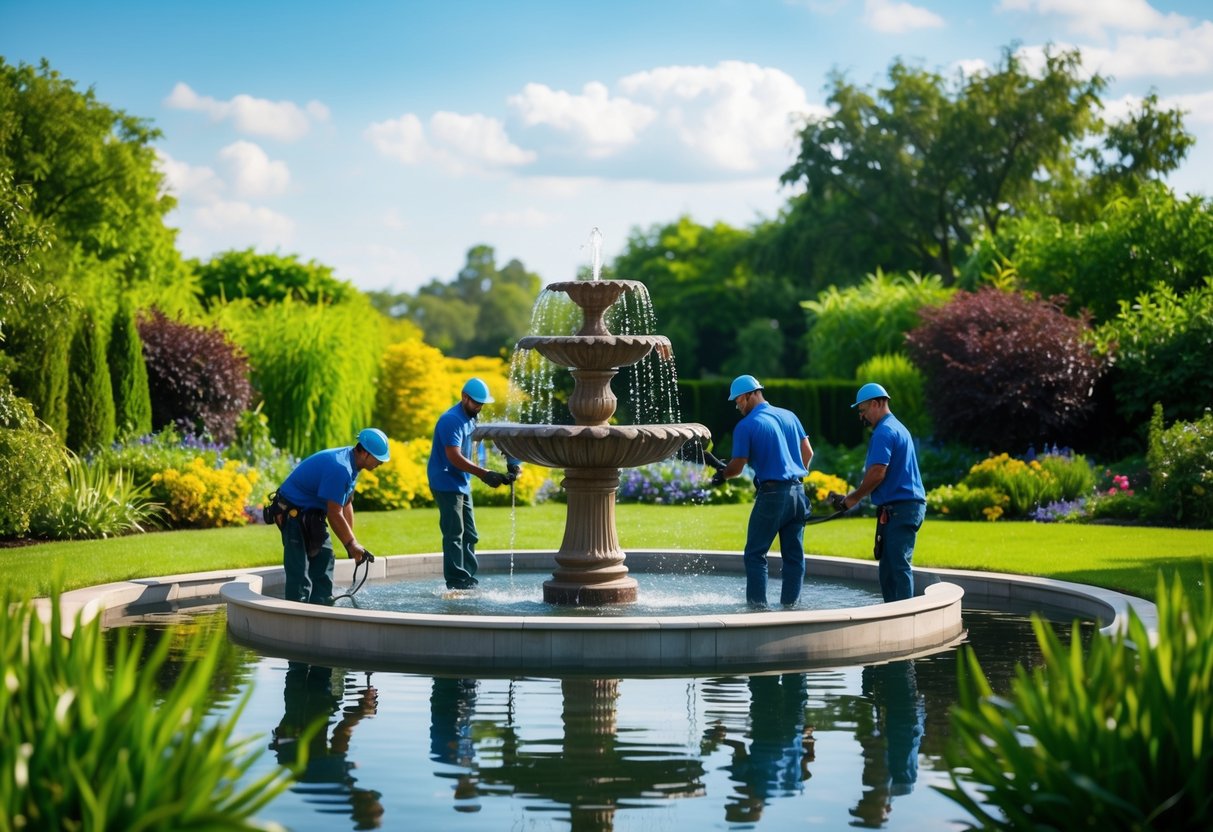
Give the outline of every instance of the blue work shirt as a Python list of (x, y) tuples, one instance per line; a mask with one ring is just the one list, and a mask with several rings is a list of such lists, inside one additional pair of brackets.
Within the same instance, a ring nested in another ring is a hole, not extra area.
[(910, 500), (925, 501), (925, 494), (911, 434), (893, 414), (889, 413), (878, 422), (873, 431), (864, 468), (877, 464), (887, 466), (884, 479), (872, 493), (872, 502), (878, 506), (894, 502)]
[(767, 402), (763, 402), (750, 411), (738, 424), (734, 431), (732, 452), (735, 457), (748, 459), (748, 465), (754, 470), (756, 484), (772, 481), (800, 481), (808, 474), (801, 457), (801, 442), (808, 436), (797, 416), (789, 410), (772, 406)]
[(357, 474), (353, 458), (353, 445), (320, 451), (304, 459), (291, 473), (279, 489), (280, 496), (292, 505), (305, 509), (326, 509), (328, 500), (343, 506), (349, 502), (353, 495)]
[(435, 426), (427, 471), (430, 489), (434, 492), (452, 492), (471, 493), (471, 474), (457, 468), (450, 463), (446, 455), (446, 447), (458, 447), (465, 458), (472, 459), (472, 435), (477, 423), (476, 417), (469, 416), (460, 401), (441, 415)]

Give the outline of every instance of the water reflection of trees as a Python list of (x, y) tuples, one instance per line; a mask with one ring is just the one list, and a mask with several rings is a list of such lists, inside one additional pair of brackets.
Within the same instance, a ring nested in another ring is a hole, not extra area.
[(358, 786), (351, 772), (356, 766), (348, 757), (353, 729), (363, 719), (377, 712), (377, 690), (370, 685), (369, 673), (363, 686), (358, 686), (352, 674), (325, 667), (290, 661), (285, 677), (283, 718), (273, 732), (269, 747), (282, 765), (294, 765), (300, 759), (300, 743), (306, 743), (306, 765), (291, 789), (323, 814), (344, 814), (353, 819), (356, 829), (379, 828), (384, 811), (380, 792)]

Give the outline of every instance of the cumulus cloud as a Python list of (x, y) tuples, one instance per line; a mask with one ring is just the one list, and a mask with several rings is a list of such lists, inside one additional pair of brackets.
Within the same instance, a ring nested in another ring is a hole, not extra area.
[(192, 211), (196, 231), (200, 229), (216, 234), (226, 239), (240, 239), (243, 244), (272, 249), (289, 245), (293, 238), (295, 227), (294, 221), (284, 215), (263, 206), (257, 206), (241, 201), (215, 200)]
[(598, 81), (585, 84), (580, 95), (560, 90), (554, 90), (544, 84), (532, 83), (525, 85), (521, 93), (508, 97), (507, 104), (516, 111), (526, 126), (546, 125), (575, 135), (584, 145), (586, 155), (593, 159), (611, 155), (635, 142), (640, 132), (658, 116), (654, 109), (620, 97), (612, 98), (606, 86)]
[(234, 191), (238, 196), (253, 197), (262, 197), (278, 195), (285, 191), (290, 182), (290, 173), (285, 162), (271, 160), (262, 148), (256, 144), (245, 141), (238, 141), (225, 147), (219, 151), (219, 157), (226, 165)]
[(1090, 37), (1100, 37), (1110, 30), (1130, 32), (1179, 32), (1189, 25), (1189, 19), (1175, 13), (1162, 14), (1145, 0), (1101, 0), (1094, 2), (1087, 0), (1000, 0), (997, 11), (1021, 12), (1060, 18), (1071, 32)]
[(287, 141), (297, 140), (308, 132), (313, 123), (326, 121), (329, 117), (329, 109), (319, 101), (310, 101), (302, 107), (290, 101), (272, 101), (241, 94), (225, 101), (198, 94), (184, 82), (178, 82), (163, 103), (171, 108), (205, 113), (214, 122), (230, 120), (240, 132)]
[(197, 166), (175, 159), (163, 150), (155, 149), (158, 166), (164, 177), (166, 189), (179, 199), (216, 199), (224, 187), (223, 183), (212, 169), (206, 166)]
[(1213, 21), (1204, 21), (1197, 26), (1191, 27), (1171, 36), (1126, 35), (1119, 37), (1112, 49), (1083, 48), (1084, 63), (1092, 65), (1102, 72), (1114, 74), (1117, 79), (1124, 79), (1147, 76), (1175, 77), (1205, 74), (1213, 70)]
[(785, 164), (794, 134), (793, 118), (808, 113), (825, 111), (810, 106), (803, 90), (796, 81), (780, 70), (737, 61), (725, 61), (714, 67), (696, 66), (668, 66), (630, 75), (620, 80), (620, 88), (634, 99), (647, 102), (658, 111), (661, 122), (670, 129), (684, 149), (690, 150), (712, 167), (728, 172), (752, 172)]
[(410, 165), (436, 163), (451, 172), (459, 173), (474, 169), (505, 168), (528, 164), (536, 158), (536, 154), (513, 144), (499, 120), (479, 114), (465, 115), (440, 110), (430, 118), (427, 128), (415, 114), (407, 113), (396, 119), (373, 123), (364, 131), (364, 137), (383, 155)]
[(863, 20), (866, 25), (877, 31), (888, 34), (899, 34), (919, 29), (942, 27), (946, 25), (943, 18), (923, 7), (893, 0), (865, 0)]

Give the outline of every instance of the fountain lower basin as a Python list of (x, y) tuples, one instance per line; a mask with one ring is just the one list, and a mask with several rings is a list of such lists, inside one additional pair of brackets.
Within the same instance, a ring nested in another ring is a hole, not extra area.
[[(961, 613), (962, 588), (943, 581), (928, 585), (923, 596), (900, 602), (830, 610), (801, 610), (689, 616), (489, 616), (404, 613), (306, 605), (268, 597), (260, 591), (282, 575), (279, 569), (259, 574), (241, 576), (224, 585), (220, 593), (228, 605), (228, 631), (235, 640), (271, 654), (315, 662), (336, 662), (359, 667), (514, 673), (560, 672), (729, 672), (862, 663), (923, 654), (952, 645), (964, 635)], [(440, 554), (376, 559), (376, 577), (441, 575)], [(874, 582), (876, 565), (845, 559), (812, 558), (810, 576)], [(551, 551), (485, 554), (481, 555), (481, 574), (514, 568), (541, 569), (551, 563)], [(715, 571), (739, 575), (738, 593), (745, 570), (739, 552), (695, 553)], [(670, 553), (637, 551), (627, 554), (634, 573), (657, 568)], [(776, 555), (769, 562), (771, 572), (778, 577), (780, 562)]]

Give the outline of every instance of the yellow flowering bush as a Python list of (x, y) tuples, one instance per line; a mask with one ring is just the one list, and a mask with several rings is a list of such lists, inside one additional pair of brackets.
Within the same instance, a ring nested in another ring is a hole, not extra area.
[(1003, 517), (1010, 500), (1008, 496), (993, 488), (983, 487), (971, 487), (962, 483), (955, 485), (947, 485), (934, 489), (927, 494), (927, 506), (930, 511), (958, 520), (986, 520), (995, 521)]
[(1069, 456), (1056, 454), (1025, 461), (1003, 453), (988, 458), (972, 466), (969, 473), (962, 482), (969, 487), (994, 489), (1008, 497), (1008, 505), (1004, 508), (1009, 516), (1025, 516), (1037, 507), (1061, 500), (1072, 500), (1090, 493), (1095, 485), (1095, 474), (1082, 455)]
[(831, 491), (842, 494), (850, 492), (850, 487), (846, 481), (837, 476), (817, 471), (810, 471), (806, 481), (806, 490), (811, 498), (813, 507), (822, 506), (833, 510), (826, 502), (828, 495)]
[(154, 474), (151, 479), (154, 494), (165, 506), (166, 513), (174, 525), (206, 528), (246, 524), (249, 518), (246, 510), (259, 475), (257, 470), (231, 459), (216, 467), (200, 457), (195, 457), (181, 470), (170, 468)]
[(428, 485), (427, 466), (431, 441), (418, 439), (404, 442), (389, 438), (390, 461), (379, 465), (376, 469), (363, 471), (359, 474), (354, 499), (356, 508), (367, 510), (391, 510), (433, 505), (433, 496)]

